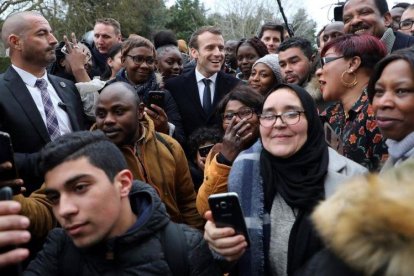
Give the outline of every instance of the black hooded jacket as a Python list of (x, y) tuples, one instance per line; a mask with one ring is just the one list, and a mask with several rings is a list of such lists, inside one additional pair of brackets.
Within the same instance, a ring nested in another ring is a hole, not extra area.
[[(139, 216), (145, 216), (145, 221), (139, 226), (121, 236), (115, 237), (87, 249), (80, 249), (75, 246), (70, 238), (63, 229), (56, 228), (50, 232), (42, 250), (30, 264), (23, 275), (40, 275), (44, 276), (51, 275), (140, 275), (173, 275), (166, 260), (161, 242), (161, 231), (170, 221), (164, 205), (160, 200), (154, 189), (147, 184), (139, 181), (135, 181), (130, 194), (130, 200), (133, 211)], [(199, 231), (187, 226), (182, 226), (185, 238), (190, 275), (222, 275), (212, 256), (211, 252)]]

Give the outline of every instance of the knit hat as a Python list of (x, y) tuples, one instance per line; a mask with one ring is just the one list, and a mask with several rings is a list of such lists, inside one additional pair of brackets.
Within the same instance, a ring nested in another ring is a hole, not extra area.
[(256, 64), (261, 63), (262, 63), (268, 66), (273, 72), (276, 78), (277, 83), (283, 83), (282, 75), (281, 75), (279, 63), (277, 54), (268, 54), (259, 59), (255, 62), (252, 68), (256, 66)]

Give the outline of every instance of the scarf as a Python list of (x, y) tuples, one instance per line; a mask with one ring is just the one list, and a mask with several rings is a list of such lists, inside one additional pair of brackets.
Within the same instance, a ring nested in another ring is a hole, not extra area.
[(410, 134), (405, 137), (400, 141), (389, 139), (385, 140), (388, 147), (388, 151), (393, 160), (397, 161), (401, 159), (402, 160), (404, 160), (408, 158), (412, 155), (412, 152), (411, 152), (414, 148), (414, 132), (411, 132)]
[(155, 72), (152, 72), (152, 73), (147, 81), (143, 83), (139, 84), (135, 84), (131, 82), (128, 78), (127, 72), (126, 72), (125, 68), (122, 68), (117, 74), (115, 80), (118, 81), (122, 81), (130, 83), (135, 89), (138, 95), (143, 102), (147, 105), (148, 101), (148, 95), (149, 91), (160, 90), (159, 84), (158, 84)]
[(320, 240), (315, 238), (309, 216), (318, 202), (325, 197), (324, 180), (327, 173), (329, 160), (328, 147), (324, 141), (324, 133), (314, 101), (307, 91), (296, 85), (290, 85), (284, 84), (276, 87), (276, 90), (280, 88), (287, 88), (295, 92), (302, 104), (308, 124), (307, 140), (300, 150), (293, 155), (287, 158), (282, 158), (274, 156), (263, 147), (260, 156), (260, 172), (263, 180), (264, 202), (264, 206), (267, 213), (270, 213), (274, 197), (278, 192), (289, 206), (299, 210), (298, 215), (292, 228), (289, 240), (288, 261), (288, 274), (292, 273), (304, 263), (321, 245)]

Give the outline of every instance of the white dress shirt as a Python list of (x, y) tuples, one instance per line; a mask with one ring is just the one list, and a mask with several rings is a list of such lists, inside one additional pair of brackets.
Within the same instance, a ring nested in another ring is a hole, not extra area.
[[(61, 108), (58, 104), (63, 102), (59, 97), (53, 86), (49, 81), (47, 77), (47, 72), (40, 78), (47, 80), (48, 85), (47, 89), (51, 99), (57, 118), (61, 135), (72, 132), (72, 127), (68, 115), (65, 110)], [(38, 78), (32, 74), (13, 65), (12, 66), (16, 71), (22, 79), (31, 95), (41, 116), (43, 121), (46, 127), (46, 116), (42, 99), (40, 89), (35, 86), (36, 81)], [(15, 93), (19, 93), (14, 91), (13, 91)]]
[[(205, 85), (203, 81), (206, 77), (201, 74), (196, 68), (195, 71), (195, 72), (198, 89), (201, 104), (203, 107), (203, 96)], [(215, 73), (215, 74), (208, 78), (206, 78), (211, 80), (210, 84), (211, 98), (211, 103), (213, 103), (214, 99), (215, 90), (215, 86), (217, 77), (217, 73)]]

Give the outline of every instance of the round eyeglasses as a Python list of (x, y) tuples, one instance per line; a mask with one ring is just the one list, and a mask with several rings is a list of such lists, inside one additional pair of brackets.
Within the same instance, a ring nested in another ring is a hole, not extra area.
[(249, 108), (245, 108), (241, 110), (240, 110), (237, 112), (227, 112), (223, 114), (222, 115), (223, 120), (224, 122), (228, 122), (231, 121), (234, 116), (236, 116), (240, 118), (241, 119), (249, 119), (253, 117), (254, 111), (253, 109)]
[(283, 123), (287, 125), (293, 125), (297, 124), (300, 120), (300, 115), (305, 112), (303, 111), (290, 111), (282, 113), (280, 115), (272, 114), (274, 113), (270, 113), (260, 114), (259, 119), (260, 125), (266, 128), (268, 128), (273, 127), (278, 117), (279, 118), (280, 118), (282, 122)]

